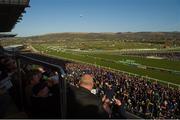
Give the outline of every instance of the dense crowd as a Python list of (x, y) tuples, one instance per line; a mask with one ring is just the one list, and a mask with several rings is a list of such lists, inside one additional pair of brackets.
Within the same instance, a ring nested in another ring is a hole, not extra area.
[[(69, 84), (73, 86), (79, 87), (79, 82), (83, 74), (91, 74), (94, 79), (94, 86), (90, 93), (97, 95), (101, 99), (107, 98), (111, 102), (109, 113), (110, 118), (120, 118), (123, 116), (119, 116), (119, 110), (126, 110), (141, 117), (146, 118), (180, 118), (180, 90), (163, 86), (155, 82), (151, 82), (143, 78), (134, 76), (130, 76), (126, 74), (117, 72), (94, 66), (76, 63), (66, 63), (66, 70), (67, 74), (66, 79)], [(50, 69), (50, 68), (24, 63), (23, 63), (20, 70), (22, 79), (23, 91), (23, 99), (25, 107), (26, 112), (30, 118), (60, 118), (60, 105), (59, 80), (59, 76), (57, 72)], [(0, 117), (4, 116), (7, 108), (8, 102), (4, 96), (10, 95), (18, 107), (20, 108), (22, 103), (20, 102), (21, 97), (17, 67), (17, 65), (13, 57), (2, 55), (0, 58)], [(120, 100), (122, 103), (121, 109), (114, 104), (116, 99)]]
[(67, 80), (73, 85), (77, 86), (81, 75), (88, 73), (93, 75), (94, 76), (95, 86), (92, 92), (100, 97), (104, 95), (108, 96), (108, 97), (111, 101), (113, 97), (120, 99), (124, 105), (124, 108), (128, 111), (144, 118), (180, 118), (180, 90), (166, 87), (159, 84), (155, 82), (151, 82), (143, 78), (138, 77), (134, 76), (129, 76), (125, 74), (121, 73), (113, 72), (102, 68), (98, 68), (94, 66), (90, 65), (86, 65), (75, 63), (70, 63), (66, 65), (67, 75)]

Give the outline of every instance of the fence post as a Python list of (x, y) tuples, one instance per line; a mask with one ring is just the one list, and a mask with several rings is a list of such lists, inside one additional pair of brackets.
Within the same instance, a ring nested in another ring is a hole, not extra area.
[(20, 89), (19, 88), (20, 98), (20, 104), (21, 102), (20, 109), (22, 111), (24, 111), (24, 106), (23, 93), (23, 86), (21, 72), (21, 63), (19, 58), (16, 59), (17, 66), (18, 70), (17, 68), (18, 72), (17, 70), (18, 74), (17, 74), (19, 79), (19, 83)]

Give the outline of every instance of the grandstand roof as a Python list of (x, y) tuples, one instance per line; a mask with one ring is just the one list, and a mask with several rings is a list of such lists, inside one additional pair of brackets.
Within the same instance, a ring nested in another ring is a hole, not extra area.
[(31, 0), (0, 0), (0, 32), (10, 32), (18, 21), (19, 23), (21, 19), (22, 21), (22, 15), (23, 17), (22, 13), (25, 13), (25, 8), (28, 7), (29, 7), (29, 1)]
[(18, 34), (1, 34), (0, 32), (0, 38), (5, 38), (14, 37)]

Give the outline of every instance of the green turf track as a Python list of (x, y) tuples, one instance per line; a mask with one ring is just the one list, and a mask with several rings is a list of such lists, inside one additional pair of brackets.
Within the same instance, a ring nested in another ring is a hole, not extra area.
[[(104, 59), (100, 59), (95, 57), (96, 55), (95, 56), (74, 54), (68, 52), (64, 52), (60, 51), (58, 52), (54, 50), (47, 49), (47, 47), (45, 46), (34, 46), (37, 50), (42, 51), (44, 51), (49, 50), (45, 53), (48, 54), (61, 57), (61, 58), (65, 58), (73, 60), (76, 60), (88, 63), (90, 63), (106, 67), (109, 67), (114, 69), (121, 70), (132, 73), (144, 76), (149, 76), (149, 77), (165, 81), (177, 84), (180, 84), (180, 75), (176, 75), (168, 72), (163, 72), (156, 70), (143, 69), (131, 66), (125, 65), (121, 63), (117, 63), (113, 61), (110, 61), (109, 59), (113, 59), (115, 58), (119, 60), (119, 58), (116, 58), (113, 54), (112, 56), (108, 56), (107, 55), (108, 59), (109, 60)], [(103, 56), (98, 55), (98, 57), (105, 58), (106, 55), (101, 55)], [(145, 62), (149, 64), (151, 64), (147, 62), (147, 61)], [(125, 59), (126, 58), (122, 58), (120, 59)], [(143, 61), (142, 59), (141, 61)]]
[(106, 59), (115, 60), (113, 61), (126, 60), (133, 60), (137, 63), (139, 63), (143, 65), (149, 66), (162, 68), (174, 70), (180, 71), (180, 61), (173, 61), (162, 59), (157, 59), (143, 58), (141, 57), (127, 56), (113, 55), (101, 53), (102, 54), (88, 53), (80, 53), (82, 54), (89, 55), (94, 57), (98, 57)]

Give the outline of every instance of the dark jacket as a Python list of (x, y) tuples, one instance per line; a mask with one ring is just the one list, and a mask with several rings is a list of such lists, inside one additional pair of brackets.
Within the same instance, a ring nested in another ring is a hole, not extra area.
[(101, 100), (97, 96), (93, 94), (88, 90), (82, 87), (78, 88), (73, 86), (72, 85), (68, 91), (68, 95), (67, 100), (68, 100), (67, 109), (67, 114), (68, 114), (67, 118), (99, 118), (108, 118), (108, 115), (103, 108)]
[[(53, 91), (50, 91), (51, 95), (47, 97), (41, 97), (33, 96), (31, 97), (32, 107), (32, 118), (56, 118), (56, 119), (61, 117), (60, 108), (60, 102), (59, 98), (60, 98), (58, 94), (59, 94), (57, 89), (59, 89), (55, 87), (57, 86), (53, 86), (53, 88), (49, 89)], [(33, 94), (36, 95), (43, 85), (37, 85), (33, 87)], [(57, 91), (57, 93), (52, 92), (54, 91)]]

